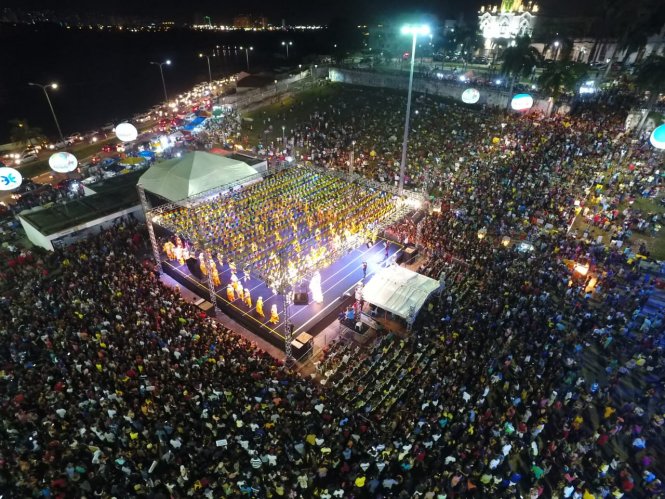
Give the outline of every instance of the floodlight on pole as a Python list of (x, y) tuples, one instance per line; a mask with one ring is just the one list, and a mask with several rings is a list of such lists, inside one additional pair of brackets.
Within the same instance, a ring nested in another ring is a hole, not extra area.
[(291, 41), (282, 41), (281, 44), (285, 47), (286, 51), (286, 56), (288, 60), (289, 57), (289, 46), (293, 45), (293, 42)]
[(423, 35), (423, 36), (431, 34), (431, 28), (427, 25), (406, 25), (401, 28), (401, 34), (406, 35), (406, 34), (418, 36), (419, 35)]
[(159, 68), (162, 81), (164, 95), (165, 101), (168, 101), (168, 99), (165, 82), (163, 71), (163, 66), (166, 65), (171, 65), (171, 61), (172, 60), (168, 59), (166, 61), (162, 62), (157, 62), (151, 61), (150, 64), (155, 65), (157, 65)]
[(58, 89), (58, 83), (41, 84), (30, 82), (29, 81), (28, 85), (38, 87), (42, 89), (46, 98), (59, 134), (61, 144), (65, 145), (65, 140), (62, 132), (52, 104), (46, 88)]
[(250, 68), (249, 57), (249, 51), (253, 51), (253, 46), (245, 47), (241, 46), (240, 49), (245, 51), (246, 59), (247, 70), (248, 72)]
[[(210, 55), (202, 53), (199, 53), (199, 58), (203, 58), (205, 57), (207, 61), (209, 76), (209, 82), (211, 88), (212, 86), (212, 79), (211, 70)], [(213, 58), (214, 56), (214, 52), (212, 56)]]
[(416, 44), (418, 35), (426, 36), (431, 33), (429, 25), (406, 25), (401, 28), (401, 33), (407, 35), (412, 35), (412, 47), (410, 65), (409, 81), (407, 98), (407, 102), (405, 122), (401, 159), (398, 191), (399, 195), (403, 194), (404, 180), (406, 165), (409, 127), (411, 108), (411, 101), (414, 69)]

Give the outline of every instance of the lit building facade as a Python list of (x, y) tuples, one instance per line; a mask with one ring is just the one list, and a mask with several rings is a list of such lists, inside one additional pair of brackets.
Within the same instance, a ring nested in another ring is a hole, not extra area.
[(485, 55), (497, 56), (497, 50), (510, 45), (517, 37), (528, 36), (532, 38), (532, 45), (547, 59), (558, 59), (564, 56), (563, 44), (565, 39), (568, 44), (567, 56), (574, 61), (588, 63), (605, 63), (610, 60), (632, 64), (652, 54), (665, 55), (665, 26), (660, 33), (649, 37), (646, 46), (639, 51), (631, 52), (619, 50), (616, 41), (596, 38), (595, 19), (591, 17), (562, 17), (553, 12), (544, 16), (536, 3), (519, 0), (502, 0), (501, 5), (492, 5), (481, 7), (478, 18), (479, 28), (485, 40)]
[(518, 37), (525, 36), (532, 36), (536, 25), (536, 20), (539, 9), (538, 5), (531, 2), (525, 3), (520, 0), (502, 0), (501, 6), (482, 6), (479, 15), (479, 28), (486, 42), (485, 49), (490, 50), (500, 40), (511, 41)]

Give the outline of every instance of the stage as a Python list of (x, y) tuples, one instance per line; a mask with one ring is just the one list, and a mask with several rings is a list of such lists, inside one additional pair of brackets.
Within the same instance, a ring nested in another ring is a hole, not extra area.
[[(393, 260), (402, 246), (389, 240), (388, 258), (386, 258), (385, 240), (380, 238), (370, 249), (366, 244), (349, 251), (328, 267), (320, 270), (323, 304), (312, 302), (312, 294), (308, 289), (308, 281), (296, 286), (296, 291), (308, 291), (308, 305), (291, 304), (290, 309), (290, 321), (294, 326), (294, 338), (304, 331), (315, 337), (342, 312), (355, 301), (354, 295), (355, 287), (360, 281), (367, 282), (373, 273)], [(244, 288), (250, 289), (252, 304), (251, 309), (239, 297), (231, 303), (227, 297), (227, 285), (230, 281), (232, 272), (226, 263), (222, 265), (215, 261), (219, 274), (221, 285), (215, 288), (217, 303), (221, 310), (248, 329), (279, 348), (284, 349), (284, 324), (283, 299), (266, 286), (265, 282), (250, 274), (247, 280), (241, 271), (236, 273)], [(162, 254), (162, 265), (164, 272), (205, 300), (210, 299), (206, 276), (200, 279), (191, 274), (187, 266), (165, 259)], [(269, 322), (271, 308), (274, 303), (277, 307), (279, 314), (279, 322), (275, 324)], [(263, 305), (264, 317), (260, 317), (256, 310), (256, 302), (259, 297), (263, 297)], [(362, 264), (367, 261), (367, 272), (364, 280)]]

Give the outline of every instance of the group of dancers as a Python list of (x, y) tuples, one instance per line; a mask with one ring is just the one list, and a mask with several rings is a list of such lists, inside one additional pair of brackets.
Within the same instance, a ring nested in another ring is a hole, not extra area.
[(295, 168), (276, 173), (245, 189), (222, 193), (212, 199), (189, 208), (180, 207), (157, 217), (156, 222), (185, 239), (194, 241), (204, 237), (218, 257), (228, 261), (240, 261), (264, 277), (274, 275), (287, 263), (297, 275), (315, 267), (321, 268), (330, 265), (345, 249), (378, 239), (377, 222), (390, 215), (395, 210), (390, 194), (308, 169)]
[[(230, 260), (228, 264), (231, 271), (231, 277), (226, 290), (228, 303), (241, 302), (249, 309), (253, 308), (252, 298), (250, 288), (243, 285), (243, 280), (245, 284), (250, 278), (250, 273), (248, 269), (244, 270), (242, 279), (238, 277), (236, 264)], [(171, 261), (177, 261), (180, 265), (184, 265), (186, 260), (196, 253), (186, 240), (185, 242), (177, 235), (174, 242), (169, 239), (163, 244), (163, 250), (167, 258)], [(200, 251), (198, 257), (199, 266), (203, 276), (207, 277), (210, 271), (212, 275), (212, 280), (215, 288), (220, 287), (222, 283), (219, 275), (219, 271), (215, 260), (210, 252)], [(254, 309), (257, 316), (261, 319), (265, 319), (263, 296), (258, 296)], [(271, 304), (269, 324), (279, 324), (279, 312), (276, 304)], [(218, 259), (220, 265), (225, 264), (220, 253)]]

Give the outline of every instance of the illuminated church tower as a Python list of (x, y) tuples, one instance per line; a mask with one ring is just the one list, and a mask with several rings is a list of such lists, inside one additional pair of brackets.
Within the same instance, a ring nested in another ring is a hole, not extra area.
[(524, 2), (521, 0), (502, 0), (501, 6), (491, 5), (486, 7), (482, 6), (479, 15), (479, 27), (486, 41), (486, 49), (490, 49), (495, 42), (499, 39), (512, 40), (520, 36), (531, 36), (535, 27), (536, 14), (539, 9), (535, 3), (531, 2)]

